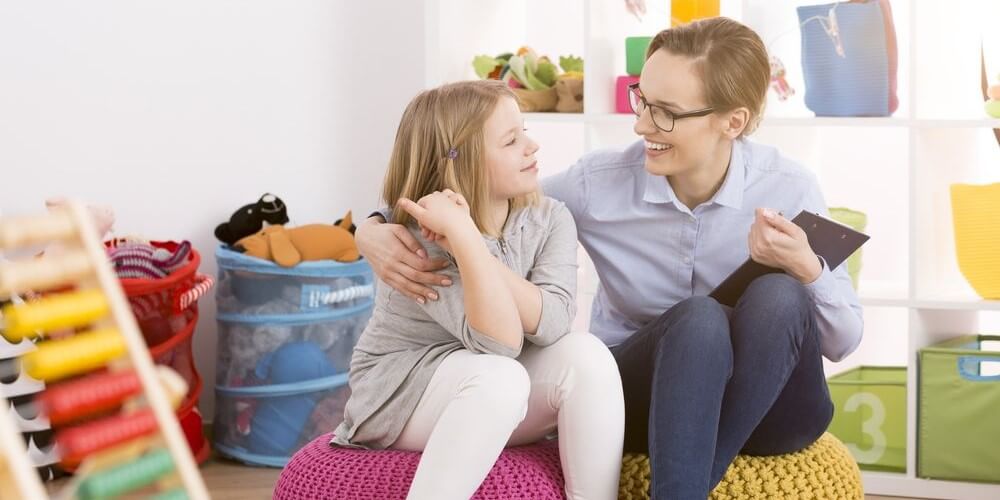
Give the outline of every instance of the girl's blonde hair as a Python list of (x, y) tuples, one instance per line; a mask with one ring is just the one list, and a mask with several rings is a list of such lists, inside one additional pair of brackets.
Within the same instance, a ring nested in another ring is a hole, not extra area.
[(694, 59), (696, 69), (702, 81), (707, 105), (721, 112), (730, 111), (743, 106), (750, 111), (750, 119), (742, 134), (750, 134), (756, 129), (764, 110), (766, 95), (770, 82), (770, 63), (765, 45), (755, 31), (740, 23), (726, 17), (716, 17), (697, 21), (661, 31), (652, 40), (645, 55), (647, 59), (658, 50), (663, 49), (672, 54)]
[[(422, 92), (409, 103), (399, 124), (384, 183), (382, 196), (385, 203), (393, 208), (393, 222), (406, 225), (414, 222), (409, 214), (393, 206), (402, 196), (415, 201), (437, 190), (450, 189), (463, 195), (469, 204), (472, 219), (482, 233), (497, 236), (503, 228), (493, 223), (491, 209), (491, 182), (485, 164), (485, 124), (502, 98), (517, 98), (505, 82), (494, 80), (480, 80), (452, 83)], [(511, 199), (511, 212), (534, 203), (538, 200), (537, 192)]]

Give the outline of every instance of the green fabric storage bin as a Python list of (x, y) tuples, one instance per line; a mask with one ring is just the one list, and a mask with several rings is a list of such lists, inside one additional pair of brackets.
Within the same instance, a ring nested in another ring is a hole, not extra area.
[(907, 367), (889, 367), (861, 366), (829, 378), (828, 383), (831, 398), (835, 406), (834, 416), (828, 431), (844, 442), (862, 469), (882, 471), (906, 472), (906, 397)]
[(644, 36), (642, 37), (626, 37), (626, 73), (631, 76), (639, 76), (644, 65), (645, 61), (646, 52), (653, 37)]
[[(830, 207), (829, 211), (831, 218), (860, 232), (864, 232), (867, 225), (867, 217), (865, 213), (847, 208), (843, 207)], [(859, 280), (859, 275), (862, 265), (862, 249), (860, 248), (847, 258), (846, 264), (848, 272), (855, 290), (858, 290)]]
[(960, 337), (919, 350), (918, 437), (917, 476), (925, 478), (988, 482), (1000, 482), (1000, 380), (1000, 349), (987, 350), (983, 341), (1000, 341), (1000, 336), (970, 335)]

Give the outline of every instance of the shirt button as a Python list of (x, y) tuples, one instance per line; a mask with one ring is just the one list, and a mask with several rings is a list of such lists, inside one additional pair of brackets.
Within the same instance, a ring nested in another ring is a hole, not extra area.
[(688, 257), (684, 257), (683, 261), (685, 264), (689, 264), (691, 263), (691, 259)]

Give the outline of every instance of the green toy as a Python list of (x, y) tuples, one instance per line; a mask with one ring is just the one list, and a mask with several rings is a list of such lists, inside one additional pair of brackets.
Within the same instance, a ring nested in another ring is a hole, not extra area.
[[(544, 90), (553, 88), (560, 77), (573, 77), (582, 78), (583, 70), (583, 58), (572, 56), (560, 56), (558, 66), (545, 56), (538, 56), (534, 50), (528, 47), (521, 47), (516, 54), (506, 53), (493, 57), (485, 55), (475, 56), (472, 62), (473, 68), (477, 76), (482, 79), (495, 79), (514, 82), (511, 86), (517, 88), (524, 88), (530, 90)], [(560, 66), (564, 73), (560, 75), (559, 70)]]
[(559, 57), (559, 67), (546, 56), (539, 57), (535, 51), (529, 47), (521, 47), (516, 54), (506, 53), (493, 57), (485, 55), (475, 56), (471, 64), (478, 78), (502, 80), (507, 83), (517, 95), (522, 112), (545, 112), (549, 111), (572, 112), (583, 112), (583, 59), (571, 55)]
[(627, 37), (625, 41), (626, 47), (626, 73), (631, 76), (639, 76), (643, 67), (645, 60), (646, 52), (653, 37)]
[(584, 67), (583, 58), (571, 55), (569, 56), (559, 56), (559, 65), (564, 72), (564, 76), (573, 76), (582, 78)]

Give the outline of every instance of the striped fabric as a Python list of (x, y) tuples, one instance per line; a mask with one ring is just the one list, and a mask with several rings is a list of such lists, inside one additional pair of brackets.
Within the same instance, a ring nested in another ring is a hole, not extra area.
[(183, 241), (172, 255), (168, 250), (143, 243), (128, 243), (109, 249), (109, 257), (119, 278), (126, 279), (155, 279), (165, 277), (185, 264), (191, 250), (191, 245), (189, 241)]

